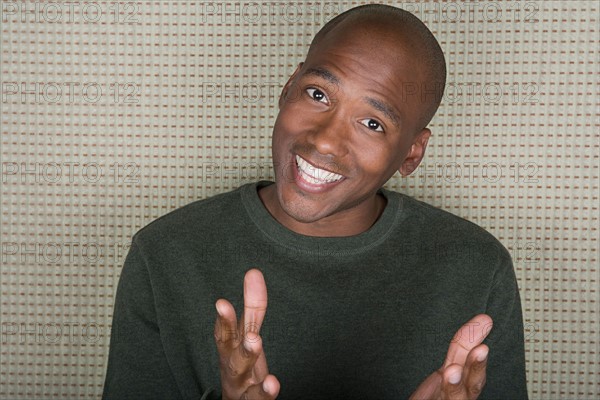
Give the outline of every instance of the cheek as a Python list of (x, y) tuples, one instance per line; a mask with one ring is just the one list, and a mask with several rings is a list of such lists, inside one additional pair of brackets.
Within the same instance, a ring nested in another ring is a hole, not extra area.
[(280, 112), (274, 124), (272, 139), (272, 151), (273, 161), (278, 163), (287, 162), (287, 155), (289, 152), (291, 147), (291, 143), (295, 134), (292, 129), (293, 126), (297, 126), (298, 123), (294, 124), (294, 121), (290, 117), (289, 113)]
[(355, 143), (354, 151), (357, 157), (367, 170), (380, 171), (388, 166), (392, 161), (392, 155), (384, 143), (376, 143), (371, 140), (360, 140)]
[(273, 145), (284, 143), (290, 140), (302, 132), (302, 127), (306, 126), (307, 122), (306, 118), (302, 118), (303, 113), (298, 110), (294, 110), (293, 107), (285, 106), (287, 107), (281, 109), (275, 122), (273, 133)]
[[(388, 143), (382, 145), (374, 146), (372, 142), (358, 147), (360, 156), (360, 162), (365, 172), (371, 175), (379, 177), (382, 176), (392, 176), (401, 166), (404, 154), (400, 152), (391, 152), (390, 149), (395, 147)], [(368, 152), (364, 150), (368, 148)]]

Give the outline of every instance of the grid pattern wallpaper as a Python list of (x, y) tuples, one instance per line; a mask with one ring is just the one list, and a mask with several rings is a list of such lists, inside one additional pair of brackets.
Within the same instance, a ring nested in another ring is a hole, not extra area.
[[(304, 56), (312, 36), (327, 20), (360, 2), (53, 1), (1, 1), (1, 44), (1, 285), (0, 399), (97, 399), (101, 395), (106, 365), (115, 290), (132, 235), (145, 224), (178, 207), (258, 179), (271, 179), (270, 140), (280, 88)], [(476, 222), (493, 233), (512, 252), (524, 309), (528, 386), (531, 399), (595, 399), (600, 398), (598, 252), (599, 156), (599, 3), (595, 1), (501, 1), (388, 2), (408, 9), (425, 21), (439, 40), (447, 56), (449, 75), (444, 101), (431, 126), (433, 136), (423, 165), (409, 178), (393, 177), (386, 185)]]

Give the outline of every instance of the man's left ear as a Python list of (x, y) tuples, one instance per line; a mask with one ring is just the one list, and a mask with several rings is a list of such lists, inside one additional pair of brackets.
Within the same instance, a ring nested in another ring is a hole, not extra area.
[(399, 170), (402, 176), (407, 176), (414, 172), (420, 163), (424, 156), (425, 152), (431, 132), (428, 128), (424, 128), (415, 138), (409, 152), (407, 156), (403, 162)]

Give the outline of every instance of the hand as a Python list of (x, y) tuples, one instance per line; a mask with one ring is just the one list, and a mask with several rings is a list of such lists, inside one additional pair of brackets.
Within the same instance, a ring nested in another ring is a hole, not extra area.
[[(445, 361), (441, 368), (433, 373), (422, 382), (409, 400), (466, 400), (473, 400), (477, 398), (485, 385), (486, 377), (487, 355), (490, 348), (482, 343), (489, 333), (492, 327), (492, 320), (487, 314), (479, 314), (473, 318), (459, 329), (455, 335), (449, 347)], [(456, 383), (452, 383), (454, 378)]]
[(245, 274), (244, 283), (244, 310), (241, 322), (237, 323), (235, 310), (229, 301), (222, 299), (217, 300), (216, 305), (218, 315), (215, 324), (214, 334), (220, 360), (220, 371), (223, 400), (235, 399), (270, 400), (275, 399), (279, 392), (280, 386), (279, 382), (275, 376), (269, 374), (261, 339), (259, 332), (267, 309), (267, 288), (262, 273), (256, 269), (251, 269)]

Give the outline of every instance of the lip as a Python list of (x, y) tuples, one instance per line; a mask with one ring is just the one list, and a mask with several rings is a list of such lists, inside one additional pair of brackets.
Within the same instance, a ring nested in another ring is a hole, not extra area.
[[(294, 181), (298, 187), (307, 192), (314, 193), (321, 193), (329, 190), (336, 186), (342, 182), (347, 178), (343, 176), (340, 180), (334, 182), (322, 184), (314, 184), (303, 179), (300, 175), (298, 170), (298, 166), (296, 160), (296, 154), (292, 154), (292, 159), (291, 159)], [(302, 158), (310, 164), (315, 166), (303, 157)]]

